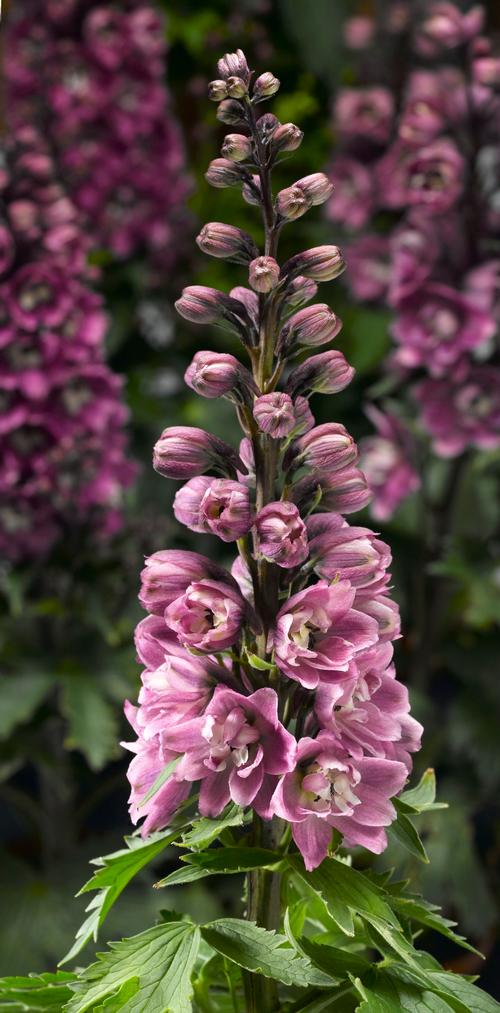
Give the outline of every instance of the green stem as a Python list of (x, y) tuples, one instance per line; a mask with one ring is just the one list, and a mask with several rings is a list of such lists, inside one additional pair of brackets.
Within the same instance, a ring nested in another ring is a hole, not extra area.
[[(246, 918), (269, 930), (279, 930), (281, 921), (281, 874), (262, 870), (256, 870), (247, 874), (247, 903)], [(280, 1008), (277, 983), (260, 975), (249, 974), (244, 977), (247, 1013), (273, 1013)], [(263, 821), (254, 812), (254, 844), (265, 848), (276, 849), (282, 836), (282, 823), (275, 818), (271, 821)]]

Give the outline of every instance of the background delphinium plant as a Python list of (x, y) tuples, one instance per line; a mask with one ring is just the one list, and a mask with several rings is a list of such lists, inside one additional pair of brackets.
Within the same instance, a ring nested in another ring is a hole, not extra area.
[[(427, 1), (402, 7), (396, 35), (387, 32), (387, 10), (347, 31), (356, 83), (339, 92), (334, 108), (334, 126), (341, 151), (332, 168), (337, 200), (330, 201), (329, 213), (349, 234), (346, 278), (353, 299), (383, 309), (394, 341), (373, 384), (367, 413), (377, 432), (362, 441), (362, 464), (374, 493), (373, 516), (386, 524), (394, 517), (392, 532), (409, 564), (398, 582), (406, 601), (407, 640), (404, 648), (409, 679), (420, 690), (419, 713), (431, 691), (450, 720), (435, 722), (431, 708), (427, 719), (429, 754), (448, 779), (446, 793), (456, 797), (455, 820), (462, 813), (462, 875), (450, 878), (441, 830), (431, 828), (437, 860), (423, 873), (429, 889), (462, 914), (470, 931), (485, 933), (495, 920), (497, 869), (493, 843), (498, 833), (498, 817), (487, 801), (498, 787), (499, 769), (495, 760), (497, 699), (495, 672), (498, 613), (499, 366), (498, 357), (498, 132), (500, 121), (499, 62), (485, 7)], [(489, 880), (487, 887), (473, 851), (479, 844)], [(477, 887), (469, 896), (466, 883), (474, 881)], [(463, 778), (464, 755), (468, 757), (466, 782)]]
[(389, 591), (390, 549), (368, 529), (350, 524), (343, 518), (366, 504), (369, 494), (353, 440), (339, 422), (316, 426), (307, 400), (312, 392), (336, 392), (349, 383), (353, 373), (340, 351), (314, 352), (337, 335), (340, 323), (328, 306), (311, 303), (319, 282), (336, 279), (345, 265), (336, 245), (311, 248), (277, 264), (280, 229), (332, 194), (326, 176), (316, 172), (274, 195), (270, 186), (273, 165), (302, 142), (301, 130), (260, 111), (259, 104), (277, 91), (280, 83), (269, 71), (254, 79), (241, 50), (221, 58), (210, 92), (222, 121), (237, 129), (224, 140), (222, 157), (211, 162), (206, 179), (215, 186), (241, 185), (246, 199), (262, 209), (265, 241), (261, 251), (249, 235), (220, 222), (204, 226), (197, 242), (207, 253), (246, 265), (250, 287), (237, 286), (228, 294), (201, 286), (188, 286), (176, 305), (188, 320), (230, 327), (241, 338), (250, 366), (225, 353), (198, 351), (186, 374), (187, 384), (204, 397), (229, 397), (244, 435), (239, 449), (198, 428), (176, 427), (165, 429), (154, 448), (154, 466), (163, 476), (186, 481), (175, 497), (175, 514), (184, 524), (238, 544), (232, 574), (209, 558), (189, 551), (162, 550), (145, 561), (140, 598), (148, 614), (137, 626), (137, 652), (145, 667), (138, 707), (126, 706), (137, 737), (130, 771), (132, 820), (144, 818), (141, 837), (131, 837), (124, 850), (97, 861), (98, 870), (83, 890), (97, 891), (68, 962), (98, 929), (127, 882), (172, 842), (183, 849), (183, 865), (156, 885), (164, 888), (219, 874), (245, 873), (244, 918), (225, 918), (200, 925), (167, 910), (157, 926), (114, 945), (84, 972), (3, 981), (5, 1000), (36, 1003), (37, 995), (48, 993), (69, 1013), (91, 1010), (224, 1011), (412, 1010), (424, 1001), (428, 1009), (494, 1011), (499, 1006), (467, 980), (449, 973), (413, 943), (413, 933), (427, 926), (462, 944), (434, 907), (385, 876), (355, 870), (351, 852), (360, 845), (363, 861), (387, 847), (387, 827), (414, 852), (426, 857), (411, 817), (435, 807), (433, 775), (429, 770), (415, 789), (403, 791), (422, 729), (410, 715), (407, 692), (394, 673), (391, 642), (398, 636), (398, 613)]

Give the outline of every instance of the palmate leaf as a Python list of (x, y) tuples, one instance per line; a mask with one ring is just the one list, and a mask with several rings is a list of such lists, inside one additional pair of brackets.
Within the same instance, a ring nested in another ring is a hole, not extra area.
[(397, 813), (397, 818), (391, 825), (389, 829), (389, 835), (393, 838), (413, 856), (427, 864), (430, 862), (421, 839), (409, 816), (403, 810), (403, 806), (398, 799), (394, 799), (394, 803)]
[(136, 837), (125, 838), (127, 847), (103, 857), (95, 859), (92, 864), (101, 866), (81, 889), (78, 895), (93, 891), (98, 891), (86, 909), (88, 916), (78, 931), (74, 945), (60, 963), (66, 964), (77, 955), (91, 938), (97, 939), (98, 931), (109, 911), (131, 879), (168, 846), (180, 837), (183, 827), (150, 835), (146, 840)]
[(20, 674), (0, 676), (0, 697), (2, 701), (2, 706), (0, 710), (0, 740), (7, 738), (17, 726), (29, 720), (55, 684), (54, 676), (47, 673), (35, 673), (24, 672)]
[(199, 880), (211, 875), (241, 873), (260, 868), (274, 868), (285, 859), (281, 854), (261, 848), (248, 848), (231, 847), (216, 849), (182, 856), (182, 861), (187, 864), (190, 868), (180, 868), (155, 884), (156, 888), (179, 885)]
[(68, 728), (65, 743), (67, 748), (81, 750), (92, 770), (97, 771), (120, 752), (118, 748), (119, 731), (115, 706), (104, 695), (99, 680), (86, 673), (73, 673), (62, 678), (62, 686), (61, 709), (68, 723)]
[(98, 961), (86, 969), (72, 986), (74, 994), (64, 1008), (67, 1013), (84, 1013), (88, 1010), (100, 1009), (116, 1013), (143, 1013), (148, 1009), (157, 1013), (190, 1013), (192, 992), (191, 976), (197, 958), (200, 939), (199, 929), (191, 923), (178, 921), (160, 924), (136, 936), (111, 944), (109, 950), (98, 956)]
[(389, 902), (394, 911), (401, 917), (409, 920), (441, 934), (457, 945), (481, 956), (480, 952), (470, 944), (465, 938), (453, 931), (456, 923), (442, 916), (437, 906), (426, 901), (418, 895), (406, 895), (401, 896), (390, 896)]
[(193, 822), (192, 827), (182, 838), (181, 845), (195, 851), (204, 850), (226, 830), (243, 825), (250, 817), (238, 805), (230, 804), (218, 819), (210, 819), (203, 817)]
[(75, 981), (75, 975), (60, 971), (54, 974), (48, 973), (26, 977), (21, 976), (0, 978), (0, 1012), (5, 1013), (42, 1013), (46, 1011), (54, 1013), (59, 1013), (72, 994), (69, 983)]
[(294, 948), (290, 946), (286, 937), (258, 926), (253, 922), (228, 918), (211, 922), (201, 928), (202, 936), (209, 945), (222, 955), (245, 969), (291, 986), (305, 987), (309, 985), (320, 987), (331, 987), (333, 981), (329, 976), (314, 968), (309, 959), (300, 956)]
[(395, 1013), (398, 1009), (408, 1013), (478, 1013), (499, 1013), (500, 1005), (483, 991), (465, 979), (451, 973), (429, 969), (426, 975), (425, 986), (418, 980), (406, 966), (395, 964), (378, 970), (375, 975), (371, 974), (369, 985), (356, 979), (355, 988), (364, 1001), (359, 1007), (360, 1013)]

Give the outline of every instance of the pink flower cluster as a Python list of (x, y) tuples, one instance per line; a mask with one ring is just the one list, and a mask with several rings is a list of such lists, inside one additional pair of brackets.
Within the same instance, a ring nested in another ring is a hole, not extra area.
[[(330, 175), (337, 188), (329, 206), (329, 216), (360, 234), (350, 242), (347, 279), (354, 298), (388, 304), (394, 311), (392, 333), (396, 346), (388, 365), (397, 382), (417, 376), (420, 381), (411, 388), (422, 426), (432, 439), (434, 451), (441, 456), (455, 456), (469, 447), (500, 447), (500, 372), (486, 361), (495, 353), (494, 338), (498, 330), (500, 260), (495, 258), (495, 238), (499, 224), (494, 140), (500, 128), (500, 63), (483, 31), (485, 13), (481, 5), (464, 12), (452, 2), (429, 0), (422, 5), (409, 6), (399, 27), (401, 48), (403, 33), (411, 56), (404, 83), (390, 87), (377, 82), (343, 90), (336, 101), (334, 117), (341, 150)], [(419, 483), (410, 434), (403, 421), (376, 411), (377, 433), (363, 447), (363, 463), (374, 488), (376, 515), (385, 519)], [(380, 210), (392, 224), (389, 231), (375, 232), (369, 227)], [(381, 25), (372, 21), (369, 34), (364, 24), (364, 35), (378, 48)], [(367, 57), (361, 54), (361, 75), (374, 81), (373, 62), (363, 69)], [(380, 80), (387, 80), (387, 66), (380, 66)], [(354, 24), (353, 39), (360, 33)]]
[[(175, 517), (190, 529), (213, 534), (239, 548), (231, 573), (197, 553), (167, 549), (150, 556), (143, 571), (140, 600), (148, 615), (137, 627), (137, 651), (144, 668), (138, 706), (127, 705), (127, 715), (137, 735), (129, 770), (132, 820), (144, 817), (143, 834), (167, 825), (196, 784), (201, 815), (216, 818), (229, 802), (254, 809), (261, 819), (286, 819), (309, 870), (324, 860), (336, 829), (347, 846), (361, 845), (378, 854), (387, 845), (386, 828), (396, 816), (391, 798), (405, 786), (413, 753), (419, 747), (421, 727), (409, 714), (408, 692), (395, 678), (392, 643), (399, 635), (398, 609), (390, 595), (390, 550), (370, 529), (349, 524), (343, 517), (366, 505), (370, 495), (353, 439), (340, 423), (316, 424), (307, 400), (313, 391), (344, 389), (353, 373), (340, 352), (323, 352), (292, 368), (288, 357), (300, 348), (328, 343), (340, 328), (334, 313), (323, 304), (307, 312), (300, 308), (315, 296), (318, 281), (333, 279), (344, 267), (339, 248), (322, 246), (297, 255), (280, 267), (270, 254), (256, 258), (245, 237), (233, 231), (228, 258), (246, 255), (250, 286), (233, 289), (230, 295), (200, 286), (187, 287), (176, 305), (182, 316), (198, 323), (221, 323), (237, 333), (248, 351), (253, 372), (229, 354), (199, 351), (186, 372), (186, 382), (203, 397), (225, 397), (234, 404), (245, 435), (238, 450), (203, 430), (177, 427), (165, 430), (154, 448), (154, 467), (162, 474), (184, 482), (174, 500)], [(269, 185), (267, 170), (285, 135), (297, 147), (297, 128), (269, 116), (253, 117), (263, 89), (275, 92), (280, 83), (267, 73), (253, 83), (253, 100), (240, 101), (249, 92), (251, 75), (240, 50), (219, 61), (219, 79), (209, 86), (218, 99), (220, 118), (240, 116), (250, 134), (234, 145), (259, 172), (264, 191)], [(256, 185), (238, 160), (216, 159), (216, 186), (233, 185), (236, 173), (257, 202)], [(306, 194), (329, 196), (328, 180), (320, 173), (308, 178)], [(220, 257), (219, 240), (226, 247), (228, 234), (214, 223), (206, 227), (216, 245), (208, 252)], [(268, 238), (284, 223), (283, 202), (271, 197), (274, 210)]]
[(0, 229), (0, 392), (2, 407), (0, 434), (1, 477), (0, 542), (2, 554), (12, 560), (45, 554), (57, 538), (72, 525), (87, 523), (100, 535), (112, 533), (122, 521), (120, 508), (124, 487), (131, 482), (135, 469), (125, 456), (125, 435), (123, 429), (127, 414), (121, 395), (121, 379), (103, 363), (103, 340), (107, 322), (100, 297), (94, 292), (87, 262), (88, 244), (78, 212), (56, 179), (51, 155), (38, 134), (26, 126), (4, 150), (0, 181), (3, 214)]
[(89, 0), (22, 0), (9, 11), (5, 50), (8, 116), (12, 127), (27, 123), (41, 123), (57, 160), (58, 170), (75, 204), (84, 217), (93, 245), (125, 258), (144, 251), (161, 263), (169, 262), (176, 242), (176, 229), (187, 189), (182, 145), (164, 84), (165, 60), (164, 23), (159, 11), (143, 0), (128, 0), (118, 5)]

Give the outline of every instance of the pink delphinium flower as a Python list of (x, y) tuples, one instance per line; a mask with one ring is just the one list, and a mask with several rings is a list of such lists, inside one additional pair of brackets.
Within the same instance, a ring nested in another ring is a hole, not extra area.
[[(138, 658), (145, 665), (138, 708), (127, 711), (138, 736), (130, 770), (132, 816), (146, 815), (142, 833), (165, 826), (192, 790), (202, 816), (218, 817), (229, 802), (254, 811), (255, 827), (278, 816), (291, 823), (293, 837), (309, 870), (326, 856), (336, 828), (347, 846), (362, 845), (379, 854), (387, 843), (385, 829), (396, 816), (390, 798), (403, 788), (422, 729), (410, 716), (406, 691), (396, 682), (391, 644), (399, 635), (399, 612), (390, 595), (390, 549), (369, 528), (347, 524), (343, 516), (364, 507), (371, 497), (366, 478), (357, 465), (358, 447), (343, 425), (331, 421), (316, 427), (308, 402), (313, 393), (337, 393), (351, 382), (354, 371), (337, 348), (303, 358), (303, 351), (331, 342), (340, 331), (340, 320), (325, 302), (300, 309), (315, 296), (318, 282), (331, 280), (343, 271), (344, 257), (338, 247), (325, 245), (299, 253), (278, 267), (277, 233), (300, 213), (330, 196), (327, 177), (314, 173), (298, 181), (273, 207), (273, 226), (265, 219), (271, 257), (254, 256), (250, 264), (250, 289), (237, 286), (228, 294), (202, 286), (187, 286), (176, 306), (182, 316), (197, 324), (227, 323), (240, 338), (251, 360), (252, 374), (226, 353), (197, 352), (186, 374), (186, 383), (205, 397), (225, 396), (233, 402), (243, 434), (238, 451), (202, 431), (182, 427), (166, 430), (156, 446), (155, 465), (161, 474), (187, 480), (173, 501), (176, 519), (191, 529), (237, 542), (238, 555), (229, 572), (197, 553), (172, 550), (158, 551), (145, 562), (140, 600), (150, 614), (136, 628)], [(212, 162), (207, 178), (218, 189), (243, 183), (244, 197), (252, 206), (264, 203), (269, 170), (281, 151), (297, 148), (303, 136), (293, 124), (280, 124), (273, 116), (245, 120), (248, 101), (257, 103), (280, 86), (272, 74), (261, 75), (254, 84), (243, 54), (239, 50), (218, 62), (219, 78), (209, 85), (210, 98), (221, 103), (218, 117), (250, 135), (229, 135), (223, 145), (223, 157)], [(216, 256), (244, 241), (225, 226), (203, 233), (203, 251)], [(172, 762), (164, 788), (145, 802), (144, 797), (163, 767)], [(379, 136), (389, 111), (386, 102), (372, 95), (380, 121), (373, 136)], [(260, 176), (244, 169), (250, 158), (257, 160)], [(202, 474), (214, 466), (224, 477)], [(356, 105), (361, 118), (372, 114)]]
[(469, 445), (482, 449), (494, 449), (500, 446), (500, 376), (496, 367), (488, 365), (471, 365), (463, 361), (450, 376), (440, 379), (428, 379), (415, 388), (415, 395), (420, 407), (423, 424), (431, 436), (437, 453), (444, 457), (452, 457), (462, 453)]
[(389, 519), (402, 501), (419, 488), (420, 480), (412, 460), (413, 456), (412, 441), (408, 432), (398, 418), (371, 406), (365, 410), (378, 431), (376, 435), (364, 438), (361, 444), (361, 462), (374, 496), (372, 510), (374, 517), (383, 521)]

